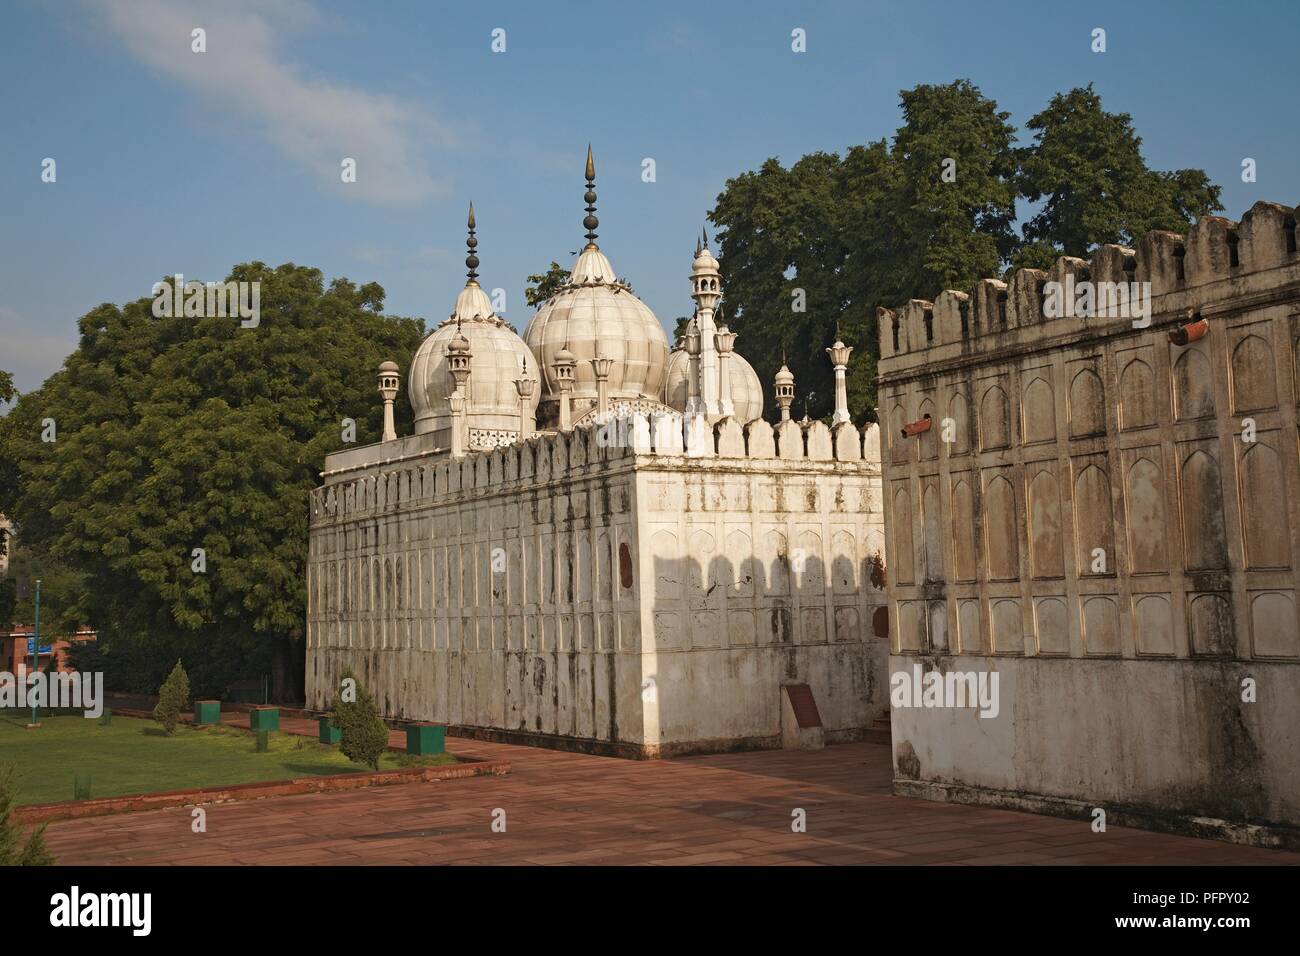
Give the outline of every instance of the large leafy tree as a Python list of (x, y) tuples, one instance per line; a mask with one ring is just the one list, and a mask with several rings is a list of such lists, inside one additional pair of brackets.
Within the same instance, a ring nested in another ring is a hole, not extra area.
[[(213, 693), (232, 678), (273, 673), (279, 697), (298, 697), (301, 679), (308, 499), (326, 454), (343, 446), (343, 418), (354, 419), (359, 443), (379, 439), (382, 409), (375, 394), (377, 365), (388, 358), (405, 365), (424, 334), (422, 321), (382, 315), (383, 288), (336, 279), (327, 288), (318, 270), (287, 264), (274, 269), (255, 261), (234, 267), (228, 281), (260, 282), (260, 325), (241, 329), (239, 318), (154, 318), (150, 299), (96, 307), (79, 320), (79, 347), (40, 389), (22, 396), (0, 425), (0, 511), (14, 519), (21, 539), (44, 557), (85, 576), (85, 620), (100, 632), (101, 650), (136, 663), (130, 682), (155, 688), (177, 656), (187, 659), (199, 693)], [(43, 421), (55, 424), (55, 441), (42, 441)], [(194, 571), (195, 548), (204, 550), (205, 571)], [(407, 403), (398, 401), (399, 419), (410, 419)]]
[(767, 384), (785, 356), (814, 417), (826, 416), (833, 406), (833, 373), (824, 351), (838, 335), (857, 350), (849, 369), (849, 401), (859, 420), (873, 416), (876, 354), (874, 307), (972, 281), (993, 271), (1014, 245), (1014, 131), (1003, 112), (967, 80), (941, 86), (920, 86), (900, 94), (904, 120), (891, 145), (884, 140), (850, 148), (844, 155), (813, 152), (786, 169), (775, 158), (727, 182), (710, 217), (720, 228), (721, 259), (733, 327), (743, 334), (737, 344)]
[(1042, 204), (1040, 211), (1024, 224), (1024, 236), (1033, 245), (1026, 249), (1021, 261), (1049, 259), (1060, 254), (1083, 257), (1101, 243), (1132, 244), (1152, 229), (1184, 229), (1190, 221), (1220, 209), (1220, 187), (1211, 183), (1204, 170), (1188, 169), (1166, 172), (1149, 169), (1141, 153), (1141, 139), (1135, 131), (1129, 113), (1107, 113), (1091, 85), (1053, 96), (1047, 107), (1029, 120), (1026, 126), (1034, 132), (1034, 143), (1020, 152), (1018, 188), (1027, 200)]
[[(965, 289), (1010, 265), (1049, 265), (1060, 254), (1085, 255), (1100, 242), (1130, 242), (1152, 228), (1183, 229), (1190, 220), (1220, 208), (1217, 189), (1202, 170), (1152, 171), (1145, 166), (1129, 116), (1105, 113), (1091, 88), (1059, 95), (1028, 124), (1036, 133), (1034, 143), (1019, 149), (1007, 113), (967, 80), (942, 85), (921, 85), (900, 94), (903, 123), (892, 138), (849, 148), (843, 155), (813, 152), (785, 168), (776, 158), (727, 182), (710, 216), (719, 227), (724, 286), (732, 328), (742, 333), (736, 344), (768, 385), (785, 352), (801, 398), (816, 394), (807, 406), (814, 417), (826, 416), (833, 404), (832, 370), (823, 350), (839, 335), (855, 349), (848, 375), (849, 405), (859, 421), (874, 416), (877, 339), (874, 308), (932, 296), (947, 288)], [(1019, 196), (1043, 204), (1018, 237), (1014, 229)], [(801, 294), (807, 311), (794, 309), (796, 291)]]

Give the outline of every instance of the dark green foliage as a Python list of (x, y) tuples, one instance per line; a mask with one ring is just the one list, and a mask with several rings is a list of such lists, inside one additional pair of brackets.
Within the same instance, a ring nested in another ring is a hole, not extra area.
[(0, 866), (51, 866), (55, 861), (46, 846), (43, 838), (45, 824), (38, 825), (23, 842), (19, 825), (12, 818), (15, 799), (14, 777), (15, 771), (11, 764), (0, 765)]
[(162, 724), (168, 735), (173, 734), (181, 713), (189, 708), (190, 694), (189, 680), (179, 659), (171, 673), (158, 691), (158, 702), (154, 711), (154, 719)]
[(1184, 229), (1189, 221), (1221, 209), (1219, 186), (1211, 184), (1203, 170), (1191, 169), (1163, 172), (1148, 169), (1140, 151), (1141, 139), (1134, 131), (1129, 113), (1107, 113), (1091, 85), (1054, 96), (1047, 107), (1028, 121), (1027, 126), (1035, 132), (1033, 145), (1020, 151), (1019, 192), (1032, 202), (1042, 202), (1042, 209), (1023, 226), (1026, 239), (1045, 243), (1059, 254), (1086, 257), (1094, 246), (1106, 243), (1133, 244), (1152, 229)]
[[(787, 168), (775, 159), (728, 181), (709, 217), (718, 226), (728, 322), (740, 335), (737, 348), (752, 363), (767, 389), (784, 356), (796, 379), (795, 413), (802, 414), (806, 398), (809, 416), (822, 419), (833, 407), (833, 372), (824, 350), (839, 336), (854, 349), (847, 379), (849, 406), (858, 421), (874, 418), (878, 306), (894, 307), (912, 298), (931, 299), (945, 288), (970, 289), (980, 278), (998, 276), (1007, 265), (1050, 266), (1064, 251), (1080, 256), (1100, 242), (1131, 241), (1151, 228), (1184, 228), (1189, 220), (1219, 208), (1218, 190), (1199, 169), (1164, 173), (1146, 170), (1127, 116), (1105, 114), (1090, 88), (1059, 96), (1028, 125), (1039, 132), (1036, 144), (1018, 150), (1008, 115), (967, 80), (942, 85), (922, 85), (899, 94), (904, 122), (892, 139), (850, 147), (844, 154), (810, 153)], [(1045, 201), (1044, 209), (1027, 224), (1023, 240), (1013, 230), (1018, 195)], [(806, 311), (792, 309), (794, 291), (804, 290)], [(769, 416), (775, 419), (777, 408), (769, 399)]]
[(528, 285), (525, 291), (526, 301), (530, 307), (536, 308), (553, 296), (568, 279), (570, 271), (553, 260), (545, 273), (530, 275), (527, 278)]
[[(260, 281), (260, 325), (242, 329), (238, 318), (153, 317), (151, 298), (99, 306), (80, 319), (80, 346), (39, 390), (22, 395), (0, 423), (0, 511), (16, 522), (19, 541), (84, 577), (76, 607), (115, 663), (114, 689), (151, 690), (158, 685), (158, 664), (185, 654), (204, 693), (218, 694), (232, 679), (272, 674), (277, 700), (301, 699), (308, 502), (326, 454), (342, 447), (342, 418), (355, 419), (359, 443), (376, 441), (382, 427), (382, 407), (375, 394), (377, 366), (389, 358), (405, 366), (423, 337), (423, 322), (382, 315), (383, 289), (338, 279), (326, 286), (319, 270), (289, 264), (274, 268), (256, 261), (233, 268), (229, 281)], [(40, 441), (41, 421), (48, 416), (57, 421), (57, 442)], [(398, 401), (399, 430), (411, 428), (409, 402)], [(195, 547), (206, 551), (206, 573), (191, 570)]]
[[(345, 701), (341, 690), (336, 696), (332, 715), (341, 732), (340, 751), (352, 761), (379, 770), (379, 760), (387, 746), (389, 732), (370, 693), (357, 681), (355, 701)], [(349, 668), (341, 676), (341, 685), (349, 680), (357, 680)]]

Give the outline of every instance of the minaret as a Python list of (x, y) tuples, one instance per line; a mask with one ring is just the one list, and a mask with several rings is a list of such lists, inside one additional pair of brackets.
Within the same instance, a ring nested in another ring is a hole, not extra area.
[(559, 406), (559, 430), (566, 433), (572, 431), (571, 412), (571, 393), (575, 385), (576, 356), (568, 349), (567, 344), (556, 355), (552, 367), (560, 393)]
[(685, 412), (689, 418), (703, 413), (700, 389), (700, 365), (701, 337), (697, 317), (692, 317), (684, 337), (684, 343), (688, 358), (688, 395)]
[(608, 380), (614, 359), (599, 356), (590, 360), (597, 383), (597, 414), (602, 421), (607, 415), (609, 410), (608, 395)]
[(795, 380), (786, 363), (785, 355), (783, 353), (783, 365), (776, 374), (774, 380), (774, 387), (775, 397), (780, 409), (780, 421), (790, 421), (790, 409), (794, 396)]
[(696, 315), (700, 337), (699, 373), (702, 410), (711, 424), (723, 415), (721, 407), (722, 392), (719, 381), (720, 366), (715, 337), (717, 330), (714, 320), (714, 310), (721, 295), (721, 278), (717, 260), (709, 253), (707, 233), (702, 230), (701, 239), (698, 243), (691, 273), (692, 297), (697, 306)]
[(457, 318), (457, 333), (447, 347), (449, 369), (455, 383), (455, 391), (448, 399), (453, 415), (451, 454), (453, 458), (462, 458), (466, 455), (467, 435), (467, 414), (470, 403), (466, 390), (470, 372), (471, 353), (470, 344), (462, 334), (460, 318)]
[(722, 417), (734, 416), (734, 402), (732, 396), (730, 379), (731, 361), (736, 333), (731, 332), (724, 321), (719, 327), (714, 337), (719, 366), (718, 371), (718, 399), (719, 412)]
[(832, 418), (832, 423), (849, 422), (851, 418), (847, 405), (846, 379), (845, 377), (848, 361), (853, 348), (845, 345), (839, 337), (837, 328), (837, 338), (833, 346), (825, 350), (830, 357), (833, 364), (835, 377), (835, 407)]
[(527, 359), (524, 359), (522, 377), (514, 381), (520, 400), (520, 417), (519, 440), (523, 441), (531, 436), (534, 425), (530, 401), (534, 386), (534, 381), (528, 377)]
[(399, 387), (398, 365), (391, 361), (385, 361), (379, 366), (378, 375), (378, 390), (384, 401), (384, 416), (382, 441), (386, 442), (396, 440), (394, 417), (394, 403)]

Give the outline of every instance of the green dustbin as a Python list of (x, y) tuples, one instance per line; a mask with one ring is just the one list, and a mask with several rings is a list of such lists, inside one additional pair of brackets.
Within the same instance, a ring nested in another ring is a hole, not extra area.
[(279, 711), (277, 706), (257, 706), (250, 709), (250, 728), (255, 731), (265, 730), (270, 731), (279, 731)]
[(194, 706), (194, 720), (196, 725), (208, 725), (220, 723), (220, 701), (214, 700), (196, 700)]
[(445, 746), (445, 736), (446, 726), (441, 724), (422, 722), (408, 725), (406, 729), (406, 750), (408, 754), (417, 755), (426, 755), (443, 753)]
[(334, 722), (333, 718), (326, 716), (319, 717), (319, 741), (326, 744), (336, 744), (340, 742), (341, 738), (341, 728)]

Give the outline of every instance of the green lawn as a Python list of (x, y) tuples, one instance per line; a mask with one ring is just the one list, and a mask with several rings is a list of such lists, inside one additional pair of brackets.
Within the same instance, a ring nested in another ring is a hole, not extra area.
[[(272, 732), (269, 752), (257, 753), (255, 734), (230, 727), (193, 728), (182, 724), (171, 738), (154, 721), (114, 716), (108, 726), (81, 716), (43, 717), (40, 729), (25, 729), (26, 717), (7, 712), (0, 719), (0, 761), (16, 765), (17, 804), (42, 803), (75, 799), (75, 778), (89, 776), (91, 798), (226, 785), (363, 771), (365, 767), (351, 762), (335, 748), (311, 738)], [(450, 753), (422, 758), (388, 751), (381, 759), (381, 769), (455, 763)]]

